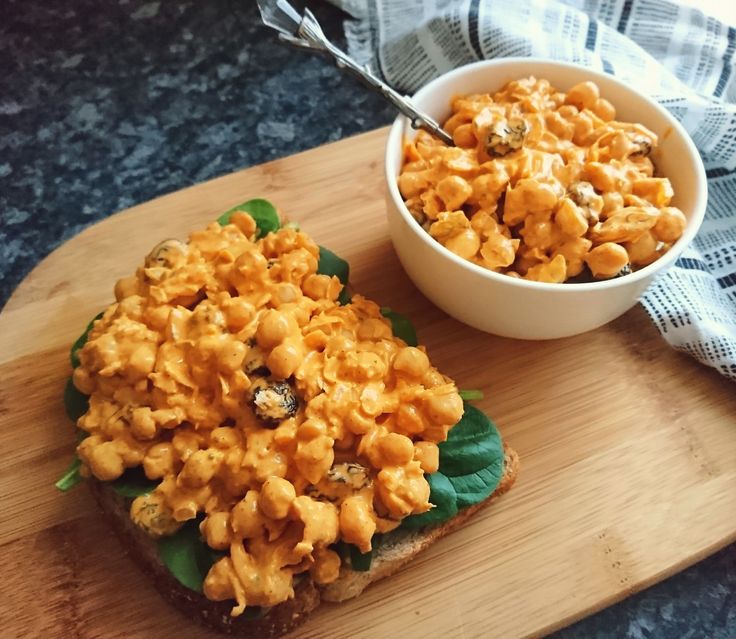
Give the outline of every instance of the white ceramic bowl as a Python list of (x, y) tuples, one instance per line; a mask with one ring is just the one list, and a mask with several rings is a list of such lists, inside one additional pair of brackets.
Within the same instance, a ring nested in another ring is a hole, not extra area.
[(664, 256), (644, 268), (624, 277), (589, 283), (550, 284), (522, 280), (489, 271), (457, 256), (429, 236), (413, 218), (403, 202), (396, 182), (401, 168), (403, 138), (414, 134), (406, 117), (398, 116), (390, 131), (386, 149), (387, 209), (390, 232), (396, 252), (406, 272), (420, 290), (441, 309), (462, 322), (481, 330), (503, 336), (524, 339), (549, 339), (570, 336), (596, 328), (618, 317), (634, 305), (655, 276), (671, 265), (695, 235), (703, 219), (707, 200), (707, 187), (704, 169), (696, 148), (680, 124), (664, 109), (651, 99), (633, 90), (613, 77), (574, 65), (533, 58), (506, 58), (475, 63), (452, 71), (427, 84), (414, 97), (417, 106), (442, 122), (449, 114), (451, 97), (464, 94), (495, 92), (509, 81), (531, 75), (547, 79), (563, 92), (583, 80), (592, 80), (600, 87), (601, 95), (613, 103), (619, 120), (642, 123), (659, 136), (659, 147), (654, 159), (658, 174), (669, 178), (675, 191), (674, 205), (684, 212), (688, 220), (684, 234)]

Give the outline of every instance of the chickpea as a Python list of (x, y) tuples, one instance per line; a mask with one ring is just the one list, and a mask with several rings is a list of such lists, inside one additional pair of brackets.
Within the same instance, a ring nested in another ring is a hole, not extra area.
[(569, 278), (579, 275), (584, 269), (584, 257), (590, 249), (592, 245), (591, 241), (583, 237), (576, 237), (565, 242), (558, 246), (553, 255), (553, 260), (557, 255), (561, 255), (565, 258), (566, 266), (566, 277)]
[(181, 527), (181, 523), (175, 520), (171, 509), (166, 505), (164, 497), (156, 491), (149, 494), (136, 497), (133, 501), (130, 508), (130, 519), (154, 539), (173, 534)]
[(429, 360), (425, 352), (418, 348), (409, 346), (402, 349), (398, 352), (393, 362), (393, 368), (398, 371), (406, 375), (419, 380), (428, 370), (430, 365)]
[(480, 248), (481, 242), (480, 238), (476, 232), (471, 228), (467, 228), (452, 236), (444, 242), (445, 247), (454, 253), (465, 259), (475, 256)]
[(251, 237), (255, 234), (257, 227), (253, 218), (245, 212), (237, 211), (230, 216), (230, 223), (235, 225), (246, 237)]
[(181, 408), (174, 408), (172, 409), (160, 409), (152, 411), (152, 416), (157, 425), (163, 428), (170, 429), (180, 424), (183, 420), (184, 415)]
[(175, 433), (172, 439), (172, 446), (182, 461), (186, 461), (188, 457), (200, 448), (200, 438), (196, 433), (188, 431), (180, 431)]
[(215, 447), (224, 450), (240, 446), (241, 444), (241, 438), (239, 433), (235, 428), (229, 427), (219, 427), (212, 430), (210, 434), (210, 443)]
[(594, 277), (599, 278), (609, 278), (618, 274), (629, 262), (629, 257), (626, 249), (622, 246), (613, 242), (605, 242), (591, 250), (585, 257), (585, 261)]
[(108, 481), (119, 478), (125, 470), (125, 468), (122, 456), (119, 453), (115, 441), (107, 441), (101, 443), (90, 450), (86, 460), (94, 476), (103, 481)]
[(428, 177), (423, 172), (404, 172), (399, 176), (398, 181), (399, 190), (404, 198), (407, 199), (418, 195), (424, 192), (430, 184)]
[(129, 433), (124, 432), (113, 441), (117, 452), (121, 457), (125, 467), (132, 467), (141, 464), (143, 460), (145, 452), (145, 445), (138, 441)]
[(81, 366), (74, 369), (72, 376), (74, 386), (81, 392), (87, 395), (91, 395), (95, 389), (95, 383), (88, 371)]
[(302, 291), (310, 298), (314, 300), (327, 299), (334, 301), (339, 296), (342, 286), (340, 280), (335, 276), (331, 276), (320, 274), (311, 274), (305, 278), (302, 284)]
[(175, 460), (175, 452), (171, 442), (159, 442), (149, 448), (143, 460), (143, 467), (147, 478), (152, 479), (159, 479), (170, 473), (174, 472)]
[(476, 146), (477, 140), (474, 134), (472, 124), (468, 123), (457, 126), (452, 133), (454, 143), (457, 147), (466, 148), (472, 148)]
[(354, 447), (355, 443), (355, 435), (349, 431), (346, 431), (340, 439), (336, 439), (334, 446), (335, 450), (340, 451), (349, 451)]
[(391, 328), (387, 320), (376, 318), (367, 318), (358, 326), (357, 337), (361, 340), (371, 340), (390, 339), (392, 336)]
[(209, 515), (200, 525), (200, 530), (207, 544), (212, 548), (216, 550), (227, 550), (232, 540), (232, 535), (229, 523), (230, 515), (228, 512), (217, 512)]
[(405, 436), (397, 433), (390, 433), (381, 437), (378, 443), (383, 465), (404, 465), (413, 459), (414, 451), (412, 440)]
[(266, 365), (275, 377), (286, 379), (294, 373), (303, 360), (304, 354), (303, 346), (300, 340), (289, 338), (274, 348), (266, 359)]
[(224, 373), (233, 373), (241, 368), (248, 348), (241, 342), (234, 339), (229, 339), (221, 348), (217, 356), (219, 370)]
[(461, 177), (456, 175), (451, 175), (440, 180), (436, 187), (436, 192), (443, 201), (445, 206), (445, 210), (456, 210), (460, 209), (470, 196), (473, 190), (469, 183)]
[(594, 126), (592, 118), (587, 113), (583, 112), (578, 115), (574, 122), (575, 127), (573, 137), (573, 142), (578, 145), (587, 145), (589, 136), (594, 132)]
[(376, 479), (376, 488), (379, 499), (393, 517), (404, 517), (412, 513), (425, 512), (429, 507), (429, 498), (430, 488), (417, 462), (412, 462), (407, 466), (400, 466), (385, 468), (380, 471)]
[(526, 178), (518, 181), (514, 187), (507, 189), (504, 210), (503, 222), (509, 226), (514, 226), (524, 221), (527, 215), (531, 213), (540, 213), (551, 211), (557, 203), (557, 195), (551, 185), (530, 178)]
[(219, 469), (224, 457), (223, 452), (217, 449), (196, 450), (191, 454), (186, 461), (178, 477), (177, 482), (178, 485), (198, 488), (205, 486), (212, 479)]
[(114, 289), (115, 298), (119, 302), (126, 298), (139, 293), (139, 282), (136, 276), (130, 276), (121, 279), (116, 282)]
[(615, 191), (607, 192), (602, 194), (603, 202), (602, 215), (603, 219), (612, 213), (621, 209), (624, 207), (624, 198), (622, 194)]
[(419, 461), (422, 471), (428, 474), (436, 472), (439, 467), (439, 448), (435, 443), (426, 441), (421, 441), (414, 444), (414, 459)]
[(344, 423), (351, 433), (357, 435), (361, 435), (367, 432), (371, 427), (375, 425), (375, 421), (358, 409), (352, 409), (345, 418)]
[(688, 222), (682, 211), (675, 207), (666, 207), (661, 210), (656, 223), (653, 228), (652, 232), (655, 238), (663, 242), (672, 243), (679, 239), (682, 235)]
[(312, 418), (304, 421), (297, 429), (297, 437), (301, 440), (307, 441), (320, 436), (326, 435), (327, 431), (327, 426), (325, 422), (318, 419)]
[(594, 83), (590, 81), (585, 81), (573, 86), (568, 92), (565, 99), (565, 104), (571, 104), (580, 109), (593, 109), (600, 98), (600, 94), (598, 86)]
[(532, 266), (526, 271), (525, 279), (541, 282), (554, 283), (560, 283), (564, 282), (568, 271), (567, 263), (564, 255), (557, 253), (553, 259), (547, 262), (543, 262)]
[(129, 357), (126, 368), (127, 374), (133, 379), (140, 379), (144, 378), (153, 371), (156, 359), (156, 345), (151, 343), (146, 343), (139, 346), (133, 351)]
[(425, 424), (421, 414), (417, 407), (412, 404), (402, 404), (399, 408), (396, 414), (396, 422), (399, 429), (406, 434), (411, 435), (421, 433), (425, 428)]
[(658, 258), (659, 254), (657, 250), (658, 240), (654, 237), (653, 232), (648, 231), (643, 234), (636, 241), (624, 243), (624, 246), (629, 256), (631, 264), (643, 266), (652, 262)]
[(279, 344), (288, 336), (298, 333), (299, 329), (295, 319), (290, 314), (271, 309), (264, 314), (260, 320), (256, 334), (256, 338), (259, 346), (265, 349), (270, 349)]
[(261, 535), (263, 528), (263, 519), (258, 507), (258, 492), (254, 490), (249, 490), (241, 501), (236, 504), (232, 510), (231, 517), (231, 525), (235, 534), (247, 539), (255, 538)]
[(592, 111), (605, 122), (609, 122), (614, 120), (616, 116), (616, 111), (614, 106), (607, 100), (603, 98), (599, 98), (592, 107)]
[(314, 484), (318, 483), (331, 467), (334, 461), (333, 439), (326, 436), (319, 436), (307, 441), (299, 441), (294, 457), (294, 461), (299, 471), (309, 482)]
[(290, 507), (296, 496), (295, 488), (288, 480), (274, 476), (270, 476), (264, 483), (262, 487), (258, 502), (261, 512), (272, 519), (282, 519), (286, 517), (289, 512)]
[(376, 516), (371, 505), (363, 497), (356, 495), (345, 499), (340, 507), (339, 520), (340, 532), (343, 540), (356, 546), (364, 553), (371, 551), (371, 540), (376, 530)]
[(314, 562), (310, 568), (310, 574), (315, 583), (322, 585), (334, 582), (339, 576), (341, 562), (340, 557), (336, 552), (328, 548), (318, 547), (313, 552)]
[(199, 509), (196, 501), (192, 499), (188, 499), (184, 499), (178, 500), (172, 511), (175, 521), (180, 522), (185, 522), (195, 518), (197, 515)]
[(424, 406), (429, 418), (436, 424), (445, 425), (454, 425), (461, 419), (464, 411), (462, 400), (457, 392), (453, 390), (454, 391), (438, 393), (433, 391), (424, 402)]
[(588, 221), (583, 212), (574, 202), (568, 198), (564, 198), (561, 202), (555, 215), (555, 222), (562, 231), (567, 235), (575, 237), (583, 236), (588, 231)]
[(155, 435), (157, 431), (156, 423), (153, 418), (151, 409), (148, 407), (138, 407), (132, 410), (130, 422), (131, 432), (134, 436), (140, 439), (152, 439)]
[(232, 331), (239, 331), (252, 321), (255, 316), (256, 311), (254, 306), (244, 298), (238, 296), (227, 300), (223, 304), (223, 309), (225, 312), (227, 327)]

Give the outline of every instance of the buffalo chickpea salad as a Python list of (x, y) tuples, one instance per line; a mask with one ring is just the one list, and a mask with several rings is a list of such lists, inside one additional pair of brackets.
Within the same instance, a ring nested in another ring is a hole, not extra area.
[(76, 422), (82, 436), (77, 448), (79, 474), (115, 484), (135, 470), (142, 471), (145, 490), (123, 485), (118, 494), (131, 497), (130, 518), (150, 536), (165, 541), (190, 526), (207, 549), (208, 568), (198, 588), (211, 600), (235, 600), (231, 615), (241, 615), (248, 606), (271, 607), (293, 596), (295, 579), (308, 575), (318, 586), (336, 580), (343, 562), (335, 544), (348, 543), (360, 553), (370, 552), (375, 537), (433, 509), (427, 475), (438, 472), (440, 444), (463, 416), (465, 406), (455, 383), (432, 366), (425, 350), (396, 336), (386, 311), (358, 294), (346, 301), (340, 276), (321, 272), (325, 257), (340, 261), (295, 227), (264, 224), (244, 211), (237, 211), (191, 235), (187, 243), (169, 239), (157, 245), (134, 274), (115, 284), (115, 301), (96, 319), (73, 351), (73, 389), (85, 399)]
[(498, 93), (461, 96), (451, 100), (452, 114), (443, 125), (456, 144), (450, 147), (422, 130), (404, 145), (403, 166), (397, 183), (409, 212), (436, 241), (461, 257), (490, 270), (517, 278), (554, 283), (618, 277), (651, 263), (668, 251), (684, 232), (686, 219), (681, 210), (670, 205), (674, 194), (669, 178), (658, 176), (651, 156), (658, 143), (657, 135), (640, 124), (617, 121), (615, 107), (601, 95), (597, 84), (587, 81), (575, 85), (566, 93), (558, 90), (546, 80), (530, 77), (509, 82)]

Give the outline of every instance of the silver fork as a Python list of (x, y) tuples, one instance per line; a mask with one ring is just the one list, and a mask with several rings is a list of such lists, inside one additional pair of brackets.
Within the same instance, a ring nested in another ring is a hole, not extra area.
[(367, 86), (381, 95), (409, 119), (413, 128), (422, 129), (436, 136), (450, 146), (454, 145), (452, 137), (433, 118), (417, 109), (410, 97), (401, 95), (374, 75), (367, 66), (359, 65), (343, 51), (328, 40), (316, 18), (309, 9), (305, 9), (304, 15), (300, 15), (287, 0), (257, 0), (263, 23), (277, 31), (281, 41), (296, 47), (312, 52), (329, 55), (335, 60), (337, 67), (354, 75)]

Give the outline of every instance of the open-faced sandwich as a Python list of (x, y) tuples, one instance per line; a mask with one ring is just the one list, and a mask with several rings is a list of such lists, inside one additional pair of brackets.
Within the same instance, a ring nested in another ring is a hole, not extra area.
[(99, 315), (72, 348), (73, 375), (65, 392), (67, 411), (80, 429), (76, 460), (57, 486), (65, 491), (85, 477), (100, 506), (127, 547), (166, 599), (207, 625), (226, 632), (273, 638), (300, 624), (321, 601), (339, 601), (358, 595), (368, 584), (390, 574), (513, 484), (519, 462), (486, 415), (466, 402), (453, 381), (433, 367), (407, 319), (358, 295), (348, 295), (348, 264), (291, 225), (282, 226), (274, 207), (264, 200), (250, 200), (183, 242), (168, 239), (155, 247), (135, 274), (115, 284), (115, 302)]

